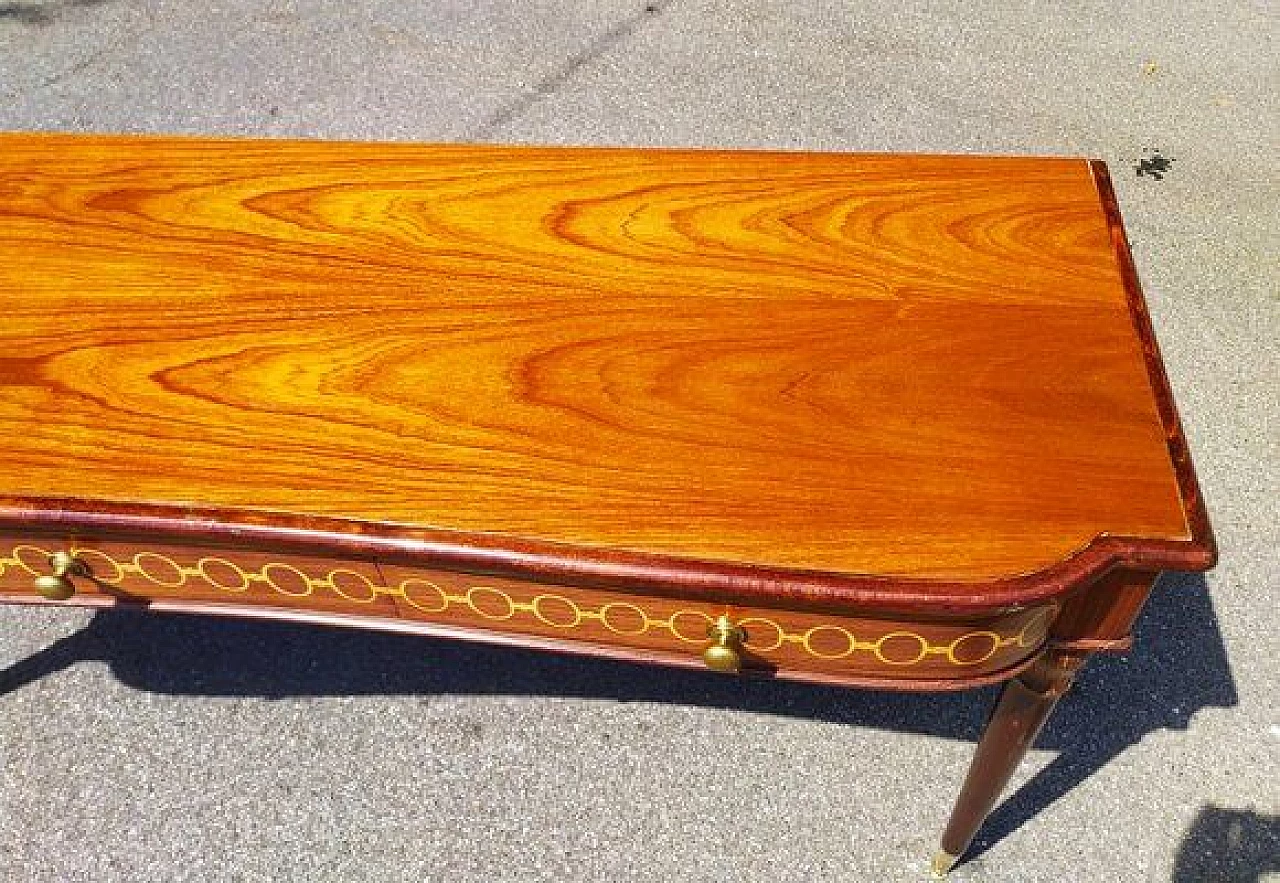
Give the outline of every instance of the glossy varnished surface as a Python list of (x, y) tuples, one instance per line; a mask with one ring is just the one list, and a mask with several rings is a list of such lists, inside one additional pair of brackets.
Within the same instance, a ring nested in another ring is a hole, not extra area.
[(1177, 432), (1160, 414), (1116, 239), (1088, 162), (1065, 160), (416, 147), (5, 136), (0, 153), (0, 493), (33, 509), (77, 497), (90, 509), (132, 502), (217, 509), (223, 522), (248, 509), (485, 534), (489, 547), (519, 542), (831, 573), (992, 581), (1054, 566), (1102, 535), (1174, 543), (1193, 539), (1166, 437)]

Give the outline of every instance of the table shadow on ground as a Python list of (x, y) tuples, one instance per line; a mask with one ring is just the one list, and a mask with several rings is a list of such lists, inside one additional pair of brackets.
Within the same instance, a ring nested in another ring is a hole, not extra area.
[[(279, 698), (317, 696), (468, 694), (473, 695), (540, 695), (633, 702), (660, 702), (776, 715), (969, 740), (978, 739), (996, 690), (923, 694), (845, 689), (754, 679), (386, 633), (255, 621), (108, 610), (97, 613), (85, 628), (0, 672), (0, 695), (85, 660), (104, 661), (119, 680), (136, 689), (164, 694)], [(1058, 755), (993, 811), (968, 856), (975, 858), (1152, 731), (1186, 728), (1197, 710), (1237, 705), (1236, 689), (1206, 583), (1200, 574), (1170, 574), (1162, 579), (1138, 622), (1134, 651), (1121, 657), (1098, 653), (1063, 701), (1036, 744)], [(955, 793), (964, 771), (947, 771), (938, 793)]]
[(1271, 874), (1280, 873), (1280, 817), (1259, 813), (1250, 809), (1234, 809), (1208, 804), (1200, 810), (1179, 847), (1172, 879), (1174, 883), (1199, 883), (1210, 880), (1220, 883), (1260, 883)]

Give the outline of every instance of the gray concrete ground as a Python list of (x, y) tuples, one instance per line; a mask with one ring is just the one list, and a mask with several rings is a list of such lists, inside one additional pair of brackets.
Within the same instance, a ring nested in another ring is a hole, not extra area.
[[(0, 0), (0, 128), (871, 150), (1095, 154), (1109, 160), (1222, 547), (1222, 564), (1208, 579), (1170, 578), (1144, 616), (1132, 656), (1098, 661), (1049, 727), (959, 881), (1280, 880), (1277, 488), (1278, 357), (1275, 8), (1263, 2), (875, 2), (659, 0), (404, 2), (392, 0)], [(660, 881), (694, 879), (766, 881), (920, 881), (991, 694), (916, 697), (761, 684), (429, 641), (263, 624), (0, 610), (0, 748), (0, 879), (11, 881)], [(1136, 170), (1158, 155), (1172, 162), (1160, 178)]]

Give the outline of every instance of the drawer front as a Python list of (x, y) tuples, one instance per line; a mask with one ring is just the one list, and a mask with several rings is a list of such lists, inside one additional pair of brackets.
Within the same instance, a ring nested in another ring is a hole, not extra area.
[(108, 542), (80, 538), (64, 542), (43, 538), (7, 541), (0, 556), (0, 591), (35, 595), (34, 578), (51, 572), (49, 560), (56, 551), (70, 552), (87, 570), (87, 576), (71, 575), (78, 595), (111, 597), (123, 601), (141, 602), (177, 600), (396, 617), (396, 605), (384, 590), (376, 563), (268, 553), (238, 549)]
[(979, 676), (1010, 667), (1035, 652), (1044, 642), (1054, 608), (1041, 608), (998, 617), (945, 623), (924, 623), (713, 603), (553, 585), (384, 565), (382, 570), (404, 618), (651, 651), (668, 651), (698, 658), (710, 644), (709, 629), (723, 614), (743, 632), (742, 653), (745, 667), (786, 672), (815, 672), (837, 676), (936, 679)]
[(1049, 606), (999, 616), (940, 622), (922, 622), (715, 603), (632, 593), (537, 583), (433, 569), (225, 548), (130, 544), (77, 538), (71, 541), (7, 538), (0, 545), (0, 598), (36, 597), (35, 578), (51, 573), (50, 556), (69, 551), (88, 572), (72, 576), (78, 598), (143, 603), (215, 605), (249, 615), (274, 609), (360, 616), (348, 624), (388, 627), (420, 626), (422, 631), (483, 638), (500, 636), (537, 645), (586, 652), (605, 648), (659, 661), (697, 664), (712, 642), (711, 627), (723, 616), (739, 631), (737, 648), (744, 668), (802, 679), (830, 680), (939, 681), (976, 680), (1013, 667), (1042, 647), (1056, 608)]

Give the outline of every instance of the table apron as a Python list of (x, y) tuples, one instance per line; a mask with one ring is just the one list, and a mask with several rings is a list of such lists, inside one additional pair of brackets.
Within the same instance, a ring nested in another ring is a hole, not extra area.
[(50, 573), (50, 557), (58, 551), (72, 553), (87, 572), (74, 576), (76, 594), (66, 603), (91, 606), (140, 605), (155, 609), (296, 620), (424, 633), (679, 665), (701, 665), (701, 655), (711, 642), (708, 629), (718, 617), (727, 616), (744, 632), (742, 651), (745, 673), (797, 680), (917, 689), (961, 688), (999, 680), (1022, 667), (1043, 647), (1058, 606), (1046, 604), (1014, 612), (940, 619), (726, 604), (661, 595), (554, 584), (367, 560), (331, 558), (237, 547), (180, 545), (44, 535), (0, 537), (0, 602), (39, 603), (34, 578)]

